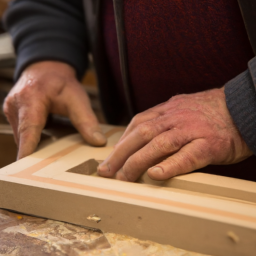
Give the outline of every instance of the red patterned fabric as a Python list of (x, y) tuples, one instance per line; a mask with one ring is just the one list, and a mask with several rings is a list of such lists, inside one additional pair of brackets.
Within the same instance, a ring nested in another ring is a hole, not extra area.
[[(174, 95), (184, 93), (192, 93), (222, 86), (228, 81), (243, 71), (247, 69), (247, 63), (254, 55), (248, 39), (239, 8), (237, 0), (222, 0), (218, 1), (210, 0), (201, 1), (191, 0), (124, 0), (124, 9), (125, 29), (127, 44), (129, 72), (134, 106), (138, 113), (167, 100)], [(112, 71), (121, 95), (122, 85), (119, 63), (117, 41), (112, 0), (103, 0), (103, 28), (105, 39), (106, 51)], [(249, 179), (255, 179), (254, 175), (249, 175), (241, 171), (256, 165), (256, 158), (253, 157), (243, 162), (232, 166), (207, 167), (204, 171)]]

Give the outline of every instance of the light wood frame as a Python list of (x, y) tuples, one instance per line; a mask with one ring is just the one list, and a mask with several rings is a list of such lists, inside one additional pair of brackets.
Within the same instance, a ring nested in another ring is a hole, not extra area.
[[(255, 202), (256, 184), (252, 182), (233, 179), (205, 174), (193, 174), (177, 177), (162, 184), (156, 184), (145, 176), (142, 178), (143, 182), (155, 184), (144, 184), (128, 183), (110, 179), (63, 172), (58, 174), (58, 167), (68, 168), (80, 164), (76, 161), (87, 154), (94, 154), (96, 159), (103, 159), (111, 151), (113, 146), (121, 135), (121, 130), (111, 127), (105, 127), (105, 131), (109, 138), (109, 142), (106, 148), (94, 148), (84, 144), (79, 135), (68, 136), (27, 157), (0, 170), (0, 207), (38, 216), (59, 220), (103, 230), (105, 232), (111, 232), (129, 235), (142, 239), (152, 240), (164, 244), (168, 244), (184, 249), (217, 256), (255, 255), (256, 249), (256, 206)], [(51, 170), (57, 174), (52, 177), (47, 176)]]

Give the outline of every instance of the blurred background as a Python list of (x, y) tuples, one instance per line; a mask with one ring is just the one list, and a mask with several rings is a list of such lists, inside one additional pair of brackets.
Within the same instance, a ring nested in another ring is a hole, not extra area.
[(9, 0), (0, 0), (0, 16), (1, 20), (0, 27), (0, 101), (1, 105), (0, 116), (0, 123), (6, 123), (6, 119), (4, 117), (2, 109), (2, 103), (9, 90), (10, 90), (13, 84), (13, 80), (12, 80), (14, 68), (15, 66), (15, 56), (10, 38), (8, 34), (4, 31), (2, 20), (3, 15), (8, 5)]
[[(13, 80), (13, 76), (15, 67), (15, 53), (12, 45), (12, 41), (10, 36), (4, 29), (3, 25), (2, 18), (10, 0), (0, 0), (0, 168), (1, 168), (15, 161), (16, 160), (17, 148), (13, 138), (12, 130), (7, 121), (3, 113), (2, 107), (4, 100), (8, 93), (11, 89), (14, 84)], [(88, 94), (90, 98), (92, 107), (97, 116), (100, 123), (106, 123), (101, 109), (98, 93), (97, 82), (91, 56), (88, 56), (91, 62), (89, 70), (85, 74), (82, 80), (82, 85), (84, 89)], [(56, 138), (61, 137), (67, 134), (76, 132), (67, 119), (59, 117), (53, 116), (48, 121), (47, 129), (43, 131), (42, 139), (52, 137)]]

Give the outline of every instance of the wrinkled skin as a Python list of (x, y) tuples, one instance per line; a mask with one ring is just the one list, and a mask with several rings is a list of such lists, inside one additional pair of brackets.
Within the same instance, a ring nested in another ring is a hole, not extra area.
[(73, 124), (77, 129), (86, 141), (95, 146), (103, 146), (106, 142), (106, 138), (101, 132), (97, 119), (92, 110), (90, 104), (89, 99), (87, 95), (76, 78), (74, 69), (67, 64), (54, 61), (42, 61), (34, 64), (25, 69), (21, 76), (6, 98), (3, 107), (4, 112), (14, 132), (15, 141), (18, 147), (18, 159), (22, 158), (34, 152), (40, 139), (42, 129), (44, 128), (49, 113), (58, 114), (64, 116), (68, 116)]
[[(110, 156), (98, 167), (98, 173), (105, 177), (115, 177), (121, 180), (134, 181), (146, 171), (152, 179), (163, 180), (201, 168), (211, 164), (232, 164), (243, 160), (252, 155), (252, 153), (244, 142), (234, 124), (226, 106), (225, 100), (224, 89), (222, 88), (193, 94), (175, 96), (168, 101), (135, 116)], [(75, 70), (70, 66), (61, 62), (51, 61), (45, 61), (36, 63), (26, 68), (6, 99), (3, 106), (4, 112), (13, 129), (15, 140), (19, 148), (18, 159), (27, 156), (35, 150), (40, 139), (41, 131), (45, 125), (48, 114), (51, 113), (68, 116), (73, 124), (78, 130), (86, 141), (95, 146), (103, 146), (107, 140), (101, 132), (96, 118), (91, 108), (88, 97), (75, 77)]]
[(208, 165), (226, 165), (239, 162), (249, 157), (252, 153), (243, 140), (233, 122), (226, 105), (225, 99), (224, 88), (220, 88), (193, 94), (175, 96), (168, 101), (135, 116), (111, 154), (98, 168), (98, 172), (101, 176), (108, 177), (115, 177), (120, 180), (129, 181), (136, 181), (146, 170), (150, 178), (157, 180), (164, 180), (174, 176), (187, 173), (204, 167)]

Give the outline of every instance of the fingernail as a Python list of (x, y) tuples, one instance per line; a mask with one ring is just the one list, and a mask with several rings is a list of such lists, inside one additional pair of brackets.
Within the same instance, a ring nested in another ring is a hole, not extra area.
[(101, 173), (105, 173), (110, 171), (109, 165), (107, 164), (102, 164), (104, 165), (99, 165), (98, 168), (98, 172)]
[(106, 143), (106, 139), (107, 140), (104, 134), (100, 132), (94, 132), (93, 135), (94, 139), (96, 140), (101, 144), (102, 144)]
[(160, 167), (154, 167), (149, 169), (150, 173), (158, 175), (162, 175), (164, 172), (162, 168)]

